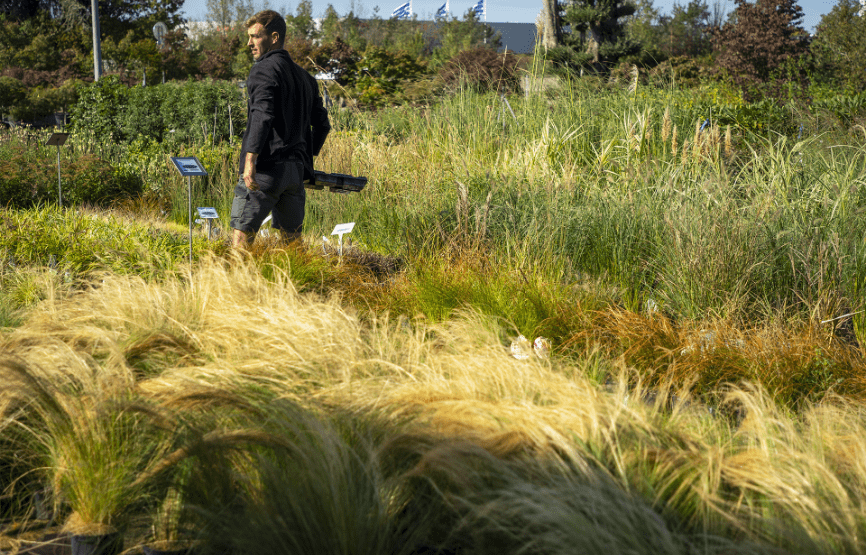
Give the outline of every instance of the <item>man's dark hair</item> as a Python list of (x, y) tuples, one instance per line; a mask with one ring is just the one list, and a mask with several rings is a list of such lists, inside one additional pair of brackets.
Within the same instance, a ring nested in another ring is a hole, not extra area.
[(286, 33), (286, 24), (284, 19), (278, 12), (271, 10), (265, 10), (257, 13), (248, 19), (245, 24), (247, 28), (251, 27), (257, 23), (263, 25), (267, 34), (269, 35), (274, 32), (278, 33), (279, 37), (277, 43), (283, 46)]

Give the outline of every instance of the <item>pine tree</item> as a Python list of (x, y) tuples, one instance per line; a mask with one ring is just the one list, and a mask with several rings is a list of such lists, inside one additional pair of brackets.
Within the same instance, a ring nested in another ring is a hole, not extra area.
[(575, 51), (574, 61), (581, 65), (588, 66), (598, 70), (608, 69), (616, 65), (623, 57), (637, 53), (640, 49), (640, 45), (630, 38), (626, 32), (624, 18), (635, 13), (635, 6), (623, 0), (571, 0), (563, 5), (562, 21), (563, 27), (569, 26), (571, 31), (570, 36), (564, 37), (564, 42)]

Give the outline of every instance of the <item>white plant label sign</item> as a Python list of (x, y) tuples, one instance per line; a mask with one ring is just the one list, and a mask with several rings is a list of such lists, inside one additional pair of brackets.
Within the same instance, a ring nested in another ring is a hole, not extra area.
[(337, 225), (332, 232), (331, 235), (339, 235), (341, 236), (346, 233), (350, 233), (353, 229), (355, 225), (355, 221), (350, 223), (345, 223)]
[(200, 218), (205, 219), (218, 219), (219, 217), (217, 211), (212, 207), (196, 207)]

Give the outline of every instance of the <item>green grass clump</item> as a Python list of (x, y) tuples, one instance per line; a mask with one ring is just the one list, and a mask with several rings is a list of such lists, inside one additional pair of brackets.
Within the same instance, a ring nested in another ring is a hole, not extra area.
[[(135, 222), (119, 214), (104, 217), (92, 212), (62, 209), (51, 204), (30, 210), (7, 210), (0, 212), (1, 223), (7, 231), (0, 240), (0, 252), (5, 253), (6, 262), (19, 267), (29, 266), (48, 267), (72, 280), (99, 271), (129, 272), (152, 277), (177, 270), (189, 256), (189, 243), (188, 232), (182, 228), (144, 222)], [(207, 244), (197, 229), (193, 239), (194, 258), (212, 250), (219, 251), (220, 243)]]

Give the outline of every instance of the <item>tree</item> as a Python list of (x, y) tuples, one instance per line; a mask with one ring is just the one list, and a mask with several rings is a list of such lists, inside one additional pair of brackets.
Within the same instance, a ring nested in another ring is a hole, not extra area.
[(198, 72), (199, 63), (198, 58), (200, 49), (193, 46), (184, 31), (180, 29), (168, 31), (164, 38), (161, 50), (162, 58), (161, 69), (165, 71), (166, 79), (184, 79)]
[(22, 83), (18, 79), (2, 76), (0, 79), (0, 115), (7, 114), (26, 98), (26, 89)]
[(4, 0), (0, 6), (0, 14), (4, 14), (15, 20), (24, 20), (36, 16), (42, 6), (42, 0)]
[(240, 40), (238, 36), (234, 34), (230, 37), (222, 37), (219, 43), (213, 48), (205, 48), (202, 53), (204, 58), (200, 66), (201, 73), (214, 79), (226, 80), (235, 78), (236, 54), (240, 48)]
[[(789, 66), (808, 50), (808, 35), (801, 26), (803, 15), (801, 7), (792, 0), (758, 0), (753, 4), (743, 0), (735, 0), (737, 6), (728, 23), (714, 36), (714, 47), (718, 53), (717, 63), (729, 73), (736, 84), (744, 89), (748, 98), (761, 94), (775, 95), (790, 77), (777, 74), (783, 67)], [(771, 81), (775, 81), (769, 88), (764, 85)], [(765, 89), (764, 93), (757, 92), (759, 88)]]
[(816, 55), (823, 70), (822, 74), (828, 81), (842, 85), (849, 92), (854, 93), (866, 90), (866, 31), (866, 14), (861, 13), (862, 7), (856, 0), (839, 0), (838, 4), (827, 14), (823, 16), (817, 27), (817, 32), (811, 49)]
[(443, 20), (438, 23), (433, 33), (428, 49), (431, 54), (431, 65), (435, 70), (462, 52), (477, 48), (487, 48), (496, 51), (501, 45), (501, 38), (491, 27), (480, 21), (474, 11), (470, 8), (461, 21), (452, 16), (451, 20)]
[(324, 43), (332, 43), (338, 39), (342, 39), (340, 24), (340, 18), (332, 4), (329, 4), (326, 9), (324, 17), (321, 22), (321, 38)]
[[(164, 22), (170, 30), (177, 27), (185, 21), (180, 13), (185, 0), (99, 0), (100, 29), (104, 37), (112, 37), (118, 41), (124, 38), (131, 29), (134, 33), (134, 38), (138, 40), (148, 38), (153, 40), (152, 27), (158, 21)], [(90, 0), (42, 0), (51, 4), (50, 13), (56, 17), (61, 17), (65, 11), (78, 10), (75, 16), (89, 26), (92, 20)]]
[[(129, 31), (121, 41), (116, 42), (110, 37), (103, 42), (103, 55), (105, 60), (109, 60), (115, 64), (119, 73), (120, 80), (128, 85), (134, 84), (141, 81), (145, 74), (155, 77), (159, 72), (161, 56), (154, 39), (147, 39), (135, 40), (133, 31)], [(131, 74), (134, 70), (135, 74)]]
[(206, 20), (216, 24), (218, 32), (224, 37), (230, 33), (236, 25), (244, 23), (247, 19), (253, 15), (254, 11), (252, 0), (206, 0), (207, 9)]
[(41, 12), (32, 18), (21, 21), (10, 20), (0, 14), (0, 73), (21, 80), (27, 88), (49, 85), (55, 86), (70, 78), (84, 76), (86, 72), (81, 64), (85, 57), (85, 52), (89, 52), (89, 41), (85, 41), (78, 31), (64, 28), (57, 19), (51, 19), (47, 13)]
[[(130, 29), (136, 33), (136, 39), (151, 37), (152, 26), (158, 21), (163, 21), (171, 29), (185, 22), (180, 13), (185, 0), (99, 0), (100, 28), (103, 35), (120, 41)], [(67, 29), (89, 33), (92, 19), (91, 14), (91, 0), (1, 0), (0, 5), (0, 15), (5, 14), (13, 20), (26, 21), (42, 16), (62, 23)]]
[(570, 51), (561, 49), (553, 49), (553, 60), (573, 66), (588, 67), (596, 71), (605, 71), (618, 63), (622, 58), (640, 52), (640, 46), (629, 37), (625, 31), (625, 18), (635, 13), (636, 7), (625, 0), (570, 0), (564, 7), (562, 18), (562, 26), (570, 26), (570, 34), (562, 40)]
[(400, 90), (405, 82), (417, 79), (423, 74), (426, 68), (413, 57), (405, 53), (393, 53), (375, 46), (369, 46), (356, 66), (360, 68), (355, 84), (355, 92), (360, 103), (369, 106), (378, 106), (394, 102), (396, 93)]
[(559, 16), (560, 12), (557, 0), (544, 0), (541, 16), (540, 33), (542, 37), (542, 42), (545, 49), (555, 48), (559, 45), (561, 32), (559, 21)]
[(312, 15), (312, 5), (311, 0), (301, 0), (297, 6), (295, 15), (287, 15), (285, 19), (287, 27), (287, 38), (298, 38), (306, 40), (313, 40), (316, 36), (316, 25)]
[(663, 28), (659, 25), (663, 18), (653, 4), (652, 0), (637, 0), (635, 13), (626, 19), (626, 28), (629, 38), (640, 46), (646, 58), (657, 63), (666, 57), (661, 48), (662, 44)]
[(712, 35), (713, 31), (710, 8), (705, 0), (691, 0), (685, 5), (674, 3), (671, 17), (663, 19), (661, 23), (663, 30), (663, 50), (668, 57), (680, 56), (697, 57), (710, 53), (712, 49)]

